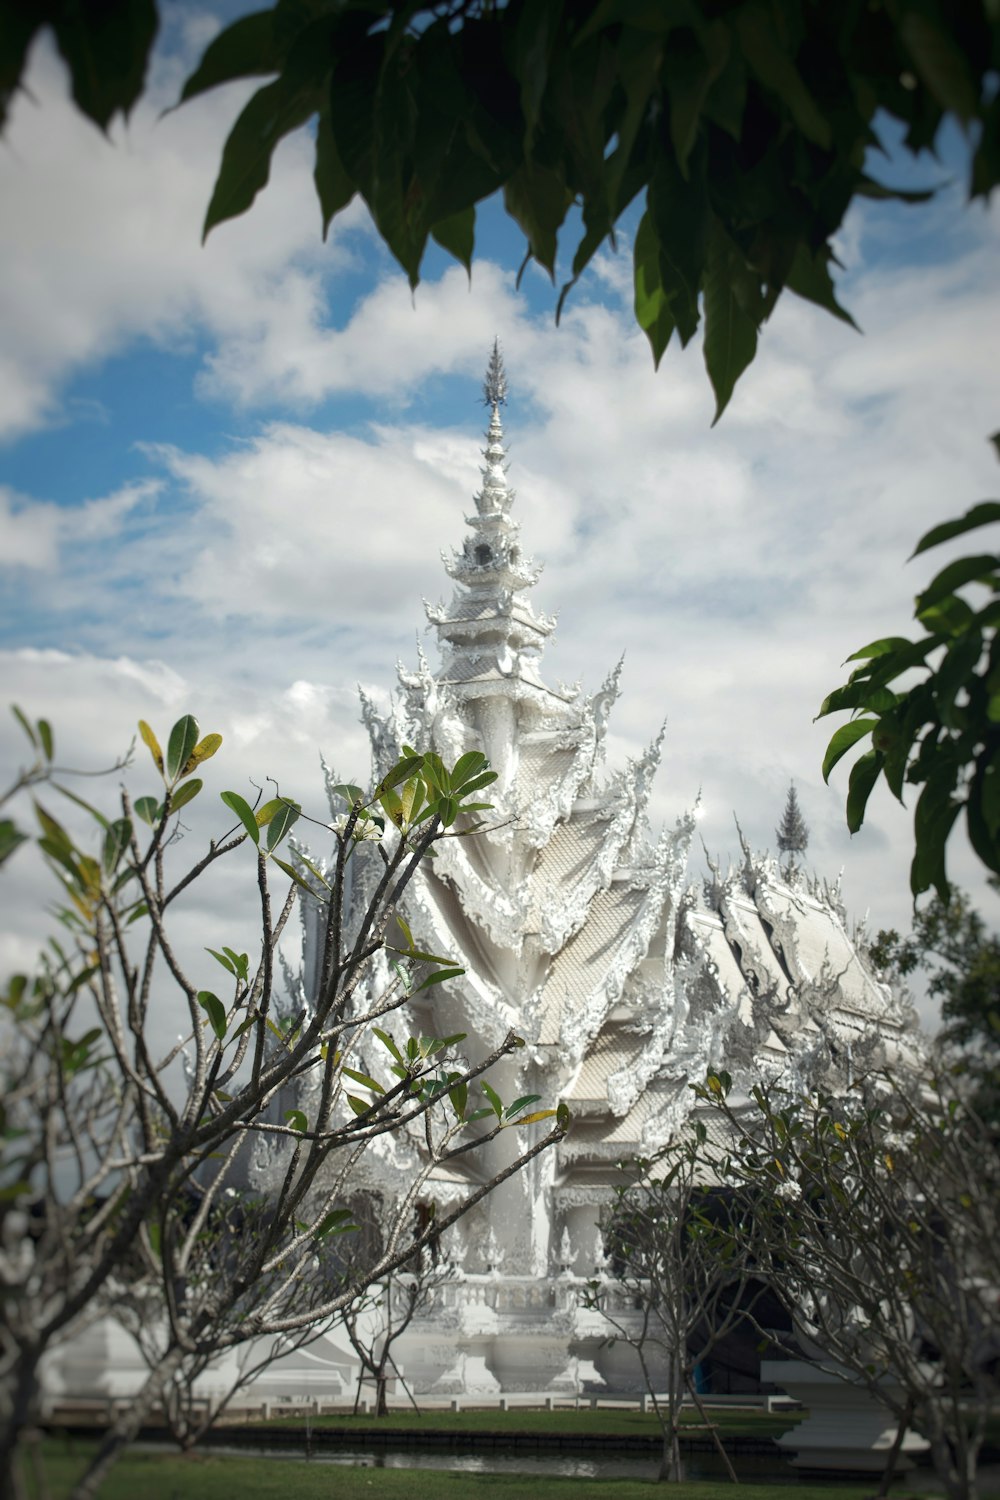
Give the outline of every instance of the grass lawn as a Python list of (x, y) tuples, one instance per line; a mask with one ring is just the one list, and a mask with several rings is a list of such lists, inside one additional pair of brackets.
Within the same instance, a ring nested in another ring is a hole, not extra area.
[[(741, 1484), (737, 1490), (727, 1483), (699, 1482), (667, 1487), (636, 1480), (569, 1478), (544, 1478), (537, 1475), (497, 1475), (397, 1469), (357, 1468), (297, 1460), (246, 1459), (197, 1453), (186, 1457), (132, 1452), (121, 1460), (100, 1491), (101, 1500), (268, 1500), (424, 1500), (572, 1500), (653, 1500), (657, 1495), (674, 1500), (863, 1500), (875, 1491), (872, 1483), (833, 1485)], [(76, 1442), (68, 1454), (63, 1443), (46, 1443), (46, 1467), (53, 1500), (64, 1500), (85, 1456), (86, 1444)], [(895, 1492), (895, 1500), (907, 1500), (905, 1492)], [(29, 1482), (28, 1496), (38, 1499)]]
[[(418, 1414), (411, 1410), (394, 1410), (385, 1418), (339, 1414), (309, 1418), (309, 1429), (315, 1433), (325, 1430), (356, 1433), (380, 1432), (389, 1429), (396, 1432), (487, 1433), (557, 1435), (571, 1441), (574, 1436), (589, 1439), (599, 1436), (659, 1438), (660, 1428), (653, 1412), (644, 1414), (635, 1409), (594, 1409), (584, 1407), (553, 1410), (514, 1409), (504, 1412), (495, 1409), (455, 1412), (436, 1410)], [(804, 1413), (767, 1413), (762, 1411), (717, 1409), (709, 1414), (723, 1436), (774, 1438), (788, 1430)], [(274, 1417), (265, 1425), (306, 1430), (304, 1417)], [(697, 1429), (702, 1421), (695, 1410), (682, 1413), (683, 1424)]]

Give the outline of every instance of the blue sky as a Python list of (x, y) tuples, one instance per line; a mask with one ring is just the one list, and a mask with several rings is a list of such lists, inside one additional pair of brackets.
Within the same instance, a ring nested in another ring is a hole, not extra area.
[[(952, 181), (933, 205), (912, 209), (867, 203), (848, 220), (841, 239), (841, 293), (864, 338), (790, 297), (778, 309), (721, 425), (711, 430), (712, 402), (698, 347), (669, 350), (658, 373), (632, 323), (628, 223), (617, 255), (603, 254), (554, 327), (555, 293), (536, 268), (514, 289), (522, 242), (495, 204), (481, 211), (473, 279), (434, 251), (414, 298), (356, 204), (321, 242), (305, 134), (281, 147), (270, 187), (250, 214), (200, 242), (200, 227), (223, 137), (243, 98), (238, 86), (159, 118), (220, 17), (244, 6), (173, 4), (146, 100), (108, 142), (70, 110), (59, 63), (42, 44), (0, 156), (4, 227), (0, 234), (0, 555), (5, 696), (52, 720), (77, 763), (95, 763), (126, 746), (140, 715), (164, 726), (188, 708), (228, 740), (218, 788), (272, 773), (308, 805), (321, 802), (318, 749), (347, 774), (363, 774), (366, 751), (354, 685), (384, 694), (424, 628), (421, 600), (447, 592), (439, 549), (458, 543), (478, 476), (479, 383), (494, 333), (504, 345), (513, 396), (505, 417), (525, 545), (547, 564), (535, 601), (561, 620), (546, 672), (594, 689), (624, 651), (622, 697), (612, 721), (612, 755), (636, 755), (668, 720), (653, 816), (672, 821), (703, 789), (705, 843), (723, 856), (737, 847), (733, 813), (754, 845), (769, 847), (791, 777), (812, 829), (811, 859), (831, 879), (843, 867), (847, 906), (876, 925), (907, 923), (908, 816), (882, 798), (853, 842), (843, 826), (844, 776), (825, 789), (818, 770), (830, 728), (811, 719), (851, 648), (903, 627), (926, 571), (903, 564), (922, 529), (998, 491), (987, 435), (998, 427), (996, 349), (1000, 347), (999, 212), (962, 207), (962, 142), (946, 141), (940, 163), (885, 163), (886, 181)], [(27, 962), (36, 924), (33, 876), (0, 948), (4, 962)], [(954, 874), (980, 893), (976, 864), (957, 848)], [(2, 727), (5, 764), (20, 757), (14, 730)]]

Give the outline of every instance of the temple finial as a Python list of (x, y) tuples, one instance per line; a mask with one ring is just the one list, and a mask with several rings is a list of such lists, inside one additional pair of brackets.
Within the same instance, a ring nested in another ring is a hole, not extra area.
[(483, 400), (485, 405), (495, 408), (507, 402), (507, 380), (499, 340), (495, 339), (483, 387)]
[(781, 868), (783, 874), (788, 881), (801, 872), (795, 857), (804, 853), (808, 845), (809, 835), (808, 828), (801, 813), (793, 781), (789, 787), (784, 811), (781, 823), (776, 832), (779, 853), (788, 856), (785, 863)]

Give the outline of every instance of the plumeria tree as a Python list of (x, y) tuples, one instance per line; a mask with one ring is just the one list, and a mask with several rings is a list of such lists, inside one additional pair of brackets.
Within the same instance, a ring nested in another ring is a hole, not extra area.
[(733, 1143), (719, 1167), (736, 1191), (754, 1195), (747, 1239), (757, 1264), (785, 1301), (807, 1352), (845, 1378), (867, 1386), (903, 1426), (910, 1423), (929, 1440), (934, 1466), (951, 1500), (977, 1500), (977, 1464), (987, 1425), (1000, 1393), (1000, 1159), (995, 1135), (943, 1077), (900, 1077), (880, 1071), (859, 1082), (847, 1098), (790, 1095), (775, 1088), (756, 1088), (750, 1101), (737, 1105), (728, 1074), (712, 1075), (698, 1093), (726, 1119)]
[(733, 1483), (737, 1479), (732, 1464), (702, 1403), (697, 1372), (721, 1341), (731, 1334), (765, 1290), (754, 1276), (748, 1236), (740, 1229), (748, 1198), (718, 1185), (707, 1161), (707, 1136), (704, 1124), (696, 1120), (653, 1158), (621, 1163), (622, 1177), (603, 1223), (609, 1274), (588, 1283), (587, 1305), (599, 1309), (614, 1330), (614, 1337), (634, 1349), (664, 1437), (660, 1479), (673, 1482), (684, 1480), (680, 1441), (682, 1403), (688, 1397), (697, 1408)]
[[(367, 1286), (390, 1275), (508, 1176), (563, 1135), (567, 1116), (523, 1100), (497, 1112), (481, 1081), (492, 1065), (522, 1043), (512, 1032), (485, 1058), (459, 1051), (466, 1038), (409, 1035), (406, 1010), (411, 996), (455, 970), (446, 957), (416, 950), (394, 921), (395, 906), (420, 863), (443, 837), (475, 831), (478, 792), (494, 778), (477, 751), (448, 768), (435, 756), (409, 753), (368, 793), (347, 785), (349, 810), (335, 834), (337, 855), (329, 874), (281, 856), (290, 829), (307, 814), (287, 797), (251, 800), (222, 789), (215, 831), (191, 859), (192, 835), (178, 839), (179, 813), (205, 791), (203, 773), (222, 743), (187, 714), (173, 725), (164, 747), (145, 721), (138, 728), (149, 755), (138, 796), (126, 780), (105, 812), (52, 772), (52, 730), (28, 725), (43, 752), (30, 780), (40, 849), (61, 889), (63, 935), (51, 943), (34, 974), (13, 976), (3, 995), (2, 1097), (4, 1134), (0, 1162), (0, 1493), (21, 1494), (19, 1450), (36, 1408), (43, 1357), (129, 1282), (155, 1297), (163, 1314), (159, 1359), (135, 1400), (113, 1424), (72, 1494), (86, 1500), (173, 1379), (205, 1358), (266, 1338), (293, 1338), (347, 1308)], [(360, 1258), (339, 1253), (356, 1224), (351, 1203), (365, 1156), (389, 1135), (420, 1129), (424, 1150), (378, 1241)], [(253, 952), (240, 952), (209, 930), (199, 956), (189, 957), (181, 936), (204, 918), (207, 881), (221, 866), (246, 882), (257, 934)], [(298, 901), (322, 906), (324, 939), (318, 978), (292, 1014), (280, 1006), (277, 948)], [(547, 1129), (522, 1135), (508, 1165), (496, 1175), (468, 1173), (468, 1192), (429, 1224), (414, 1209), (434, 1196), (428, 1181), (447, 1162), (470, 1163), (498, 1133), (542, 1122)], [(364, 911), (344, 920), (354, 850), (375, 829), (382, 871)], [(261, 1140), (271, 1141), (278, 1170), (265, 1196), (247, 1196), (247, 1163)], [(76, 836), (55, 813), (53, 799), (66, 799), (90, 820), (94, 836)], [(395, 948), (390, 978), (374, 995), (366, 984), (374, 959), (388, 943)], [(204, 985), (205, 966), (226, 975), (219, 994)], [(292, 1104), (307, 1080), (310, 1116)]]

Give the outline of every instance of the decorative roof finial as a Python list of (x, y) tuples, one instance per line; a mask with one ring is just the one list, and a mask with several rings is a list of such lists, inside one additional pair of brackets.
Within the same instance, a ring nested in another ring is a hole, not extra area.
[(789, 880), (800, 872), (795, 856), (804, 853), (808, 845), (809, 837), (808, 828), (801, 813), (793, 781), (789, 787), (784, 811), (781, 823), (776, 832), (777, 843), (780, 853), (789, 856), (781, 871)]
[(483, 388), (483, 400), (485, 405), (495, 408), (507, 402), (507, 380), (499, 340), (495, 337)]

